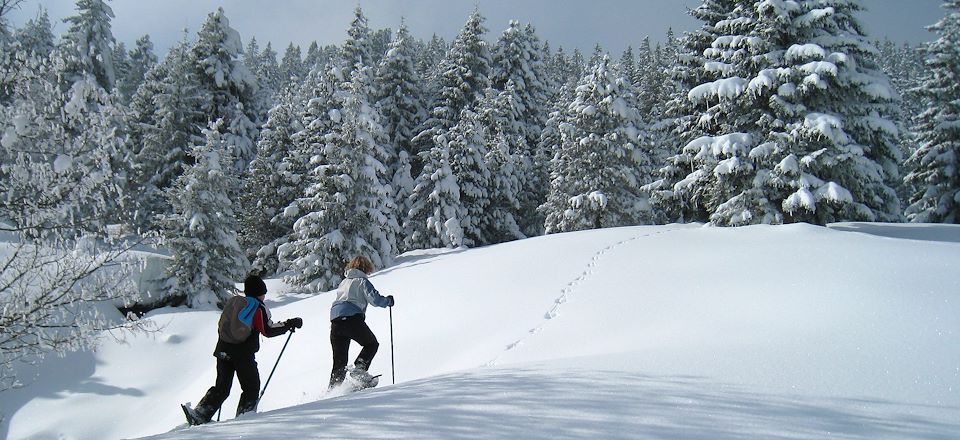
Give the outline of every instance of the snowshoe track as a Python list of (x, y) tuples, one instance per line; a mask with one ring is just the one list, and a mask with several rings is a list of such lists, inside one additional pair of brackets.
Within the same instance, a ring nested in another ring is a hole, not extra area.
[(613, 250), (638, 240), (674, 231), (675, 229), (669, 229), (639, 235), (613, 243), (602, 248), (593, 255), (583, 271), (561, 289), (560, 294), (553, 302), (553, 306), (544, 314), (542, 322), (528, 330), (526, 334), (515, 341), (507, 345), (504, 351), (494, 359), (486, 363), (485, 366), (496, 366), (504, 354), (524, 344), (526, 340), (538, 333), (552, 320), (558, 317), (563, 305), (568, 302), (569, 298), (576, 293), (576, 287), (592, 276), (606, 254)]

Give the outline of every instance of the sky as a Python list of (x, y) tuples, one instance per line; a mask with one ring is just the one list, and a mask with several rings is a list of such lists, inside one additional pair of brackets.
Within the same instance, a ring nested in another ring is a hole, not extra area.
[[(804, 224), (723, 228), (694, 224), (624, 227), (556, 234), (472, 249), (413, 250), (369, 278), (379, 291), (397, 298), (393, 309), (368, 307), (365, 320), (381, 344), (370, 371), (383, 375), (377, 388), (343, 396), (341, 389), (326, 391), (331, 363), (328, 314), (335, 294), (301, 294), (278, 278), (268, 278), (266, 302), (275, 321), (302, 316), (304, 326), (293, 334), (261, 339), (257, 361), (265, 392), (256, 413), (233, 420), (240, 390), (236, 384), (223, 407), (221, 423), (187, 429), (178, 403), (197, 402), (214, 381), (217, 309), (162, 308), (142, 318), (158, 327), (156, 333), (106, 337), (101, 346), (16, 370), (26, 387), (0, 392), (0, 439), (117, 439), (159, 434), (162, 439), (521, 439), (852, 440), (960, 438), (960, 300), (960, 225), (841, 223), (823, 227)], [(9, 251), (0, 237), (0, 255)], [(351, 361), (360, 348), (352, 343)]]
[[(533, 25), (542, 39), (549, 41), (554, 49), (562, 45), (568, 52), (575, 48), (590, 54), (597, 43), (610, 53), (619, 54), (628, 46), (638, 46), (647, 35), (655, 42), (664, 41), (667, 30), (672, 28), (678, 35), (698, 27), (699, 23), (687, 14), (687, 10), (703, 3), (698, 0), (363, 0), (356, 1), (322, 0), (114, 0), (109, 2), (116, 15), (112, 23), (114, 36), (129, 48), (142, 35), (149, 34), (157, 52), (161, 54), (182, 38), (185, 27), (193, 35), (210, 12), (222, 6), (233, 27), (239, 31), (245, 43), (255, 36), (263, 48), (268, 40), (279, 54), (291, 42), (306, 49), (313, 40), (322, 45), (343, 43), (357, 4), (363, 9), (372, 28), (397, 28), (403, 18), (414, 36), (425, 40), (436, 34), (450, 41), (457, 33), (476, 6), (487, 19), (488, 40), (495, 40), (512, 19)], [(862, 0), (868, 10), (861, 19), (869, 34), (878, 39), (886, 37), (898, 42), (920, 43), (935, 38), (924, 28), (942, 18), (941, 0)], [(75, 13), (74, 0), (25, 0), (19, 9), (11, 13), (10, 19), (17, 27), (36, 15), (40, 4), (48, 10), (57, 35), (67, 28), (62, 19)]]

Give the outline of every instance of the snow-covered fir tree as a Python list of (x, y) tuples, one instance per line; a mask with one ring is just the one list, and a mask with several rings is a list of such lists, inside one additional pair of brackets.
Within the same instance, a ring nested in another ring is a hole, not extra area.
[(55, 39), (47, 10), (41, 7), (36, 18), (29, 20), (20, 28), (16, 29), (12, 39), (20, 44), (20, 49), (28, 53), (33, 53), (41, 57), (48, 57), (55, 47)]
[(242, 41), (238, 32), (231, 27), (223, 9), (219, 8), (216, 12), (210, 13), (198, 32), (196, 42), (191, 49), (192, 63), (195, 77), (204, 99), (202, 110), (205, 120), (200, 122), (202, 127), (209, 121), (223, 119), (225, 123), (219, 126), (223, 130), (224, 140), (231, 150), (231, 155), (236, 161), (234, 166), (238, 172), (243, 172), (256, 153), (257, 126), (258, 122), (256, 110), (262, 107), (255, 100), (258, 88), (256, 77), (247, 68), (242, 59), (243, 53)]
[[(791, 70), (790, 84), (797, 84), (796, 94), (785, 101), (804, 106), (802, 117), (787, 126), (792, 152), (799, 159), (801, 175), (795, 176), (785, 170), (771, 180), (771, 185), (786, 184), (792, 191), (781, 204), (789, 221), (803, 221), (820, 224), (841, 220), (902, 221), (902, 210), (895, 189), (900, 184), (899, 167), (901, 160), (898, 129), (890, 118), (896, 114), (897, 96), (887, 77), (878, 69), (871, 56), (876, 50), (868, 40), (857, 16), (863, 9), (859, 2), (837, 1), (801, 3), (794, 22), (799, 26), (787, 40), (794, 43), (787, 48), (785, 59)], [(816, 201), (815, 208), (807, 203), (811, 193)], [(850, 192), (849, 200), (837, 186)]]
[(267, 111), (275, 105), (274, 97), (280, 92), (282, 86), (281, 73), (276, 53), (273, 49), (270, 41), (261, 51), (254, 37), (248, 44), (243, 57), (248, 70), (255, 76), (258, 86), (253, 102), (259, 107), (252, 112), (260, 119), (265, 119)]
[(285, 85), (290, 82), (304, 79), (309, 70), (304, 64), (300, 47), (290, 43), (285, 50), (280, 62), (279, 68), (283, 84)]
[(322, 157), (312, 160), (311, 183), (303, 197), (296, 202), (301, 215), (296, 222), (291, 240), (278, 248), (280, 262), (292, 271), (290, 281), (312, 292), (321, 292), (334, 287), (343, 278), (342, 267), (355, 255), (366, 255), (378, 267), (383, 267), (390, 263), (397, 250), (396, 233), (399, 229), (385, 165), (387, 159), (386, 142), (376, 109), (368, 103), (373, 72), (371, 68), (358, 68), (353, 71), (351, 79), (335, 95), (341, 107), (329, 111), (330, 117), (336, 122), (332, 131), (325, 136)]
[(58, 47), (67, 62), (63, 87), (69, 88), (73, 83), (81, 80), (84, 73), (93, 74), (99, 86), (108, 91), (112, 90), (116, 79), (113, 58), (115, 40), (111, 28), (111, 20), (114, 16), (112, 9), (102, 0), (76, 0), (77, 15), (66, 18), (69, 28), (63, 35)]
[(484, 18), (477, 9), (470, 16), (458, 35), (444, 58), (439, 65), (437, 98), (430, 105), (429, 118), (417, 129), (418, 133), (412, 141), (418, 152), (430, 149), (437, 136), (456, 125), (462, 110), (473, 106), (478, 99), (482, 98), (485, 89), (489, 86), (490, 52), (487, 42), (482, 39), (486, 30), (483, 24)]
[(404, 242), (405, 249), (421, 249), (433, 247), (447, 247), (476, 246), (488, 243), (483, 220), (490, 203), (490, 176), (487, 166), (486, 130), (477, 113), (469, 108), (462, 110), (457, 124), (434, 138), (431, 150), (419, 153), (423, 167), (417, 178), (415, 187), (409, 199), (410, 209), (403, 230), (409, 234)]
[(525, 235), (539, 235), (543, 224), (541, 216), (537, 214), (536, 208), (545, 201), (545, 183), (536, 177), (546, 173), (549, 163), (543, 160), (544, 155), (536, 151), (546, 119), (548, 94), (547, 89), (546, 66), (543, 60), (543, 47), (532, 25), (521, 26), (517, 21), (511, 21), (509, 27), (501, 35), (493, 49), (491, 79), (493, 87), (504, 92), (510, 83), (517, 100), (511, 106), (520, 111), (516, 120), (520, 135), (525, 139), (519, 143), (512, 132), (503, 137), (515, 147), (509, 150), (515, 157), (520, 186), (519, 191), (520, 207), (516, 217)]
[(303, 66), (307, 73), (308, 72), (313, 70), (324, 64), (329, 57), (329, 54), (325, 55), (323, 50), (319, 47), (318, 42), (314, 41), (309, 45), (303, 60)]
[[(746, 2), (731, 9), (711, 9), (712, 1), (706, 3), (693, 14), (708, 21), (700, 31), (689, 36), (690, 54), (685, 65), (690, 68), (681, 72), (692, 87), (681, 97), (684, 114), (679, 120), (679, 130), (685, 133), (684, 146), (679, 155), (670, 158), (662, 172), (668, 176), (665, 183), (672, 186), (656, 193), (655, 197), (674, 197), (670, 202), (685, 220), (706, 221), (710, 219), (719, 224), (778, 223), (783, 221), (779, 209), (771, 203), (755, 178), (756, 167), (750, 157), (750, 152), (769, 131), (779, 129), (776, 125), (781, 118), (770, 108), (769, 87), (760, 87), (751, 93), (744, 93), (749, 78), (755, 78), (761, 70), (771, 67), (770, 60), (775, 60), (782, 48), (776, 45), (775, 28), (789, 22), (789, 18), (772, 14), (769, 19), (754, 18), (754, 5)], [(698, 52), (693, 52), (702, 46), (709, 48)]]
[(247, 45), (243, 53), (243, 57), (244, 63), (249, 71), (255, 72), (259, 63), (260, 51), (259, 43), (257, 42), (256, 37), (252, 37), (250, 41)]
[(393, 180), (394, 199), (400, 214), (405, 215), (409, 211), (408, 198), (414, 187), (413, 175), (411, 176), (411, 158), (414, 153), (411, 143), (415, 128), (426, 119), (426, 112), (422, 82), (416, 71), (414, 63), (415, 48), (413, 39), (406, 26), (402, 23), (377, 69), (376, 88), (373, 99), (382, 119), (383, 128), (387, 138), (389, 147), (394, 153), (395, 161), (387, 164)]
[[(343, 88), (344, 79), (342, 69), (335, 63), (331, 63), (322, 70), (315, 70), (309, 74), (305, 85), (302, 99), (306, 97), (305, 108), (299, 113), (301, 129), (292, 135), (293, 145), (289, 148), (286, 156), (282, 159), (281, 176), (284, 187), (293, 187), (292, 191), (301, 197), (311, 183), (310, 170), (318, 163), (324, 160), (324, 150), (330, 135), (342, 121), (342, 103), (337, 95)], [(293, 222), (302, 215), (295, 200), (281, 213), (292, 228)]]
[(285, 91), (278, 99), (278, 103), (270, 112), (258, 142), (258, 153), (243, 177), (243, 191), (240, 197), (241, 209), (238, 216), (240, 228), (240, 244), (246, 255), (252, 262), (253, 270), (263, 274), (275, 274), (278, 267), (276, 248), (285, 242), (292, 227), (292, 221), (283, 221), (282, 212), (302, 194), (300, 185), (287, 185), (288, 163), (283, 160), (290, 156), (290, 149), (294, 147), (293, 135), (302, 129), (299, 105), (295, 101), (297, 97), (292, 91)]
[(343, 63), (344, 74), (349, 76), (357, 65), (368, 67), (377, 65), (372, 62), (372, 40), (371, 31), (368, 24), (368, 20), (361, 9), (358, 5), (354, 12), (354, 18), (348, 31), (348, 37), (343, 46), (341, 60)]
[(547, 100), (545, 73), (545, 67), (542, 57), (540, 41), (531, 25), (521, 26), (518, 21), (513, 20), (499, 38), (492, 50), (491, 63), (491, 85), (498, 90), (505, 90), (507, 83), (511, 81), (522, 106), (520, 121), (522, 130), (528, 144), (531, 144), (538, 140), (545, 120), (544, 110)]
[(401, 25), (394, 40), (390, 45), (377, 70), (376, 89), (373, 97), (379, 112), (382, 116), (384, 128), (391, 144), (396, 151), (413, 152), (410, 143), (415, 129), (426, 117), (426, 105), (423, 99), (422, 81), (416, 71), (414, 64), (415, 49), (413, 39), (405, 25)]
[(136, 225), (154, 230), (154, 222), (158, 215), (168, 214), (172, 212), (166, 192), (193, 162), (189, 154), (192, 146), (205, 141), (196, 132), (196, 123), (204, 118), (201, 112), (203, 99), (192, 69), (189, 65), (191, 59), (189, 43), (185, 40), (169, 50), (165, 59), (147, 73), (143, 83), (132, 98), (129, 117), (130, 135), (128, 143), (134, 162), (133, 181), (137, 198)]
[[(433, 34), (429, 41), (420, 45), (418, 49), (419, 56), (416, 62), (417, 73), (423, 80), (428, 85), (436, 83), (440, 73), (439, 69), (442, 61), (449, 49), (447, 42), (440, 36)], [(431, 90), (427, 90), (429, 96), (433, 96), (436, 94)]]
[(957, 80), (960, 75), (960, 53), (957, 49), (960, 44), (960, 0), (945, 0), (943, 6), (946, 11), (944, 19), (928, 28), (940, 35), (938, 39), (928, 44), (926, 48), (927, 55), (926, 64), (928, 72), (920, 89), (928, 106), (926, 110), (916, 118), (919, 148), (909, 159), (908, 163), (914, 170), (905, 177), (906, 182), (916, 187), (916, 192), (910, 197), (905, 216), (912, 222), (960, 223), (960, 85)]
[(458, 123), (441, 136), (445, 139), (438, 140), (437, 147), (446, 149), (449, 153), (450, 166), (460, 190), (459, 200), (464, 209), (464, 217), (458, 220), (463, 232), (463, 246), (479, 246), (491, 243), (491, 239), (486, 234), (484, 217), (488, 214), (490, 206), (490, 174), (486, 163), (488, 149), (486, 131), (480, 119), (480, 115), (468, 107), (462, 111)]
[(521, 227), (522, 221), (527, 218), (523, 210), (523, 201), (529, 201), (530, 209), (534, 211), (543, 202), (535, 197), (539, 192), (532, 188), (525, 192), (523, 186), (531, 177), (532, 159), (529, 155), (531, 150), (527, 144), (523, 110), (524, 106), (512, 79), (505, 84), (503, 91), (499, 91), (491, 87), (487, 91), (486, 96), (479, 102), (478, 115), (484, 127), (484, 143), (489, 147), (484, 159), (489, 175), (487, 189), (489, 204), (481, 216), (481, 228), (487, 244), (498, 243), (526, 237)]
[(153, 50), (153, 44), (148, 34), (136, 40), (136, 47), (128, 53), (128, 57), (127, 66), (122, 75), (117, 78), (116, 88), (124, 102), (129, 102), (141, 84), (145, 81), (147, 72), (151, 69), (158, 63), (158, 59)]
[(229, 147), (222, 136), (219, 120), (204, 131), (208, 141), (204, 144), (195, 146), (190, 153), (195, 162), (178, 180), (168, 193), (169, 201), (175, 212), (162, 219), (164, 244), (172, 252), (172, 258), (166, 270), (165, 295), (191, 307), (208, 307), (220, 304), (235, 293), (235, 283), (244, 278), (249, 269), (249, 262), (245, 259), (237, 238), (238, 223), (230, 195), (238, 192), (240, 181), (235, 172)]
[(410, 209), (402, 229), (406, 235), (403, 244), (404, 249), (423, 249), (447, 247), (456, 248), (464, 245), (464, 232), (460, 222), (466, 217), (466, 209), (460, 202), (461, 190), (451, 165), (450, 151), (446, 147), (446, 134), (442, 134), (434, 141), (432, 149), (420, 153), (420, 159), (423, 165), (410, 198)]
[(631, 81), (634, 87), (638, 86), (637, 78), (638, 78), (637, 68), (638, 69), (637, 59), (634, 53), (633, 46), (629, 46), (624, 51), (621, 56), (617, 66), (623, 76)]
[(559, 153), (551, 164), (550, 191), (546, 201), (540, 208), (545, 214), (545, 231), (550, 233), (650, 223), (651, 215), (646, 195), (639, 189), (648, 180), (651, 169), (645, 139), (644, 126), (637, 112), (634, 91), (629, 81), (617, 73), (608, 56), (603, 56), (578, 85), (572, 103), (564, 110), (563, 121), (560, 125), (561, 144)]
[[(29, 56), (22, 52), (24, 62), (16, 66), (5, 66), (4, 69), (17, 69), (8, 102), (0, 104), (0, 160), (4, 165), (0, 169), (3, 185), (3, 210), (0, 215), (4, 223), (12, 225), (18, 233), (37, 238), (49, 233), (73, 236), (85, 233), (100, 233), (112, 221), (117, 220), (124, 201), (127, 168), (123, 161), (126, 157), (122, 139), (124, 132), (117, 108), (92, 75), (86, 74), (66, 91), (60, 90), (61, 78), (67, 74), (68, 64), (61, 56), (48, 58)], [(0, 69), (0, 76), (9, 75), (8, 71)]]
[(895, 95), (886, 79), (869, 63), (870, 48), (855, 17), (860, 5), (854, 2), (766, 2), (736, 4), (708, 1), (693, 14), (706, 22), (702, 29), (688, 35), (686, 55), (678, 77), (689, 90), (675, 101), (683, 148), (661, 171), (662, 180), (656, 184), (656, 201), (685, 220), (709, 221), (721, 225), (804, 221), (819, 224), (844, 220), (898, 220), (899, 202), (891, 185), (898, 172), (897, 129), (885, 116), (891, 114)]

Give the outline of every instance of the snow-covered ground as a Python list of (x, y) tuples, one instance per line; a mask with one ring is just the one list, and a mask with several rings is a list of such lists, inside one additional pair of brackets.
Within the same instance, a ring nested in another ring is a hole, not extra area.
[[(392, 311), (396, 385), (392, 385), (390, 321), (387, 309), (370, 308), (367, 320), (382, 343), (371, 370), (384, 374), (379, 388), (342, 396), (324, 395), (331, 365), (327, 317), (332, 295), (302, 296), (278, 280), (268, 280), (268, 299), (276, 321), (300, 315), (306, 324), (292, 336), (258, 411), (232, 421), (240, 386), (223, 407), (223, 422), (187, 429), (178, 403), (197, 402), (214, 380), (215, 310), (162, 309), (147, 316), (163, 328), (155, 334), (129, 337), (123, 345), (108, 338), (97, 352), (76, 353), (42, 364), (29, 386), (0, 394), (0, 438), (111, 439), (154, 435), (163, 439), (310, 438), (639, 438), (727, 439), (763, 438), (960, 439), (960, 226), (846, 223), (826, 228), (804, 225), (723, 228), (683, 225), (618, 228), (547, 236), (478, 249), (412, 253), (371, 277), (378, 289), (398, 300)], [(258, 358), (264, 382), (287, 336), (264, 340)]]

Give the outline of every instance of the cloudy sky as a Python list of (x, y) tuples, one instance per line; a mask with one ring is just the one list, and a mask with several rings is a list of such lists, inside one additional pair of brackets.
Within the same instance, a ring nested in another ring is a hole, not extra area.
[[(114, 0), (109, 2), (115, 14), (112, 24), (115, 37), (129, 47), (140, 36), (149, 33), (158, 53), (162, 53), (182, 37), (184, 27), (193, 35), (209, 13), (222, 5), (233, 27), (239, 31), (245, 42), (255, 35), (262, 48), (269, 40), (280, 54), (290, 42), (306, 48), (312, 40), (322, 44), (342, 43), (353, 16), (353, 9), (359, 4), (373, 28), (396, 28), (403, 16), (414, 36), (427, 39), (435, 33), (449, 40), (453, 38), (476, 6), (487, 19), (487, 40), (494, 40), (513, 18), (534, 25), (542, 39), (549, 41), (553, 47), (578, 48), (589, 54), (596, 43), (617, 55), (629, 45), (637, 46), (644, 36), (660, 42), (670, 27), (679, 34), (698, 27), (699, 23), (686, 14), (687, 9), (702, 4), (700, 0), (309, 0)], [(862, 0), (868, 11), (860, 18), (871, 36), (915, 43), (931, 40), (935, 36), (923, 29), (943, 17), (942, 0)], [(75, 13), (74, 0), (26, 0), (9, 17), (16, 27), (35, 16), (41, 4), (48, 10), (58, 34), (67, 28), (62, 19)]]

